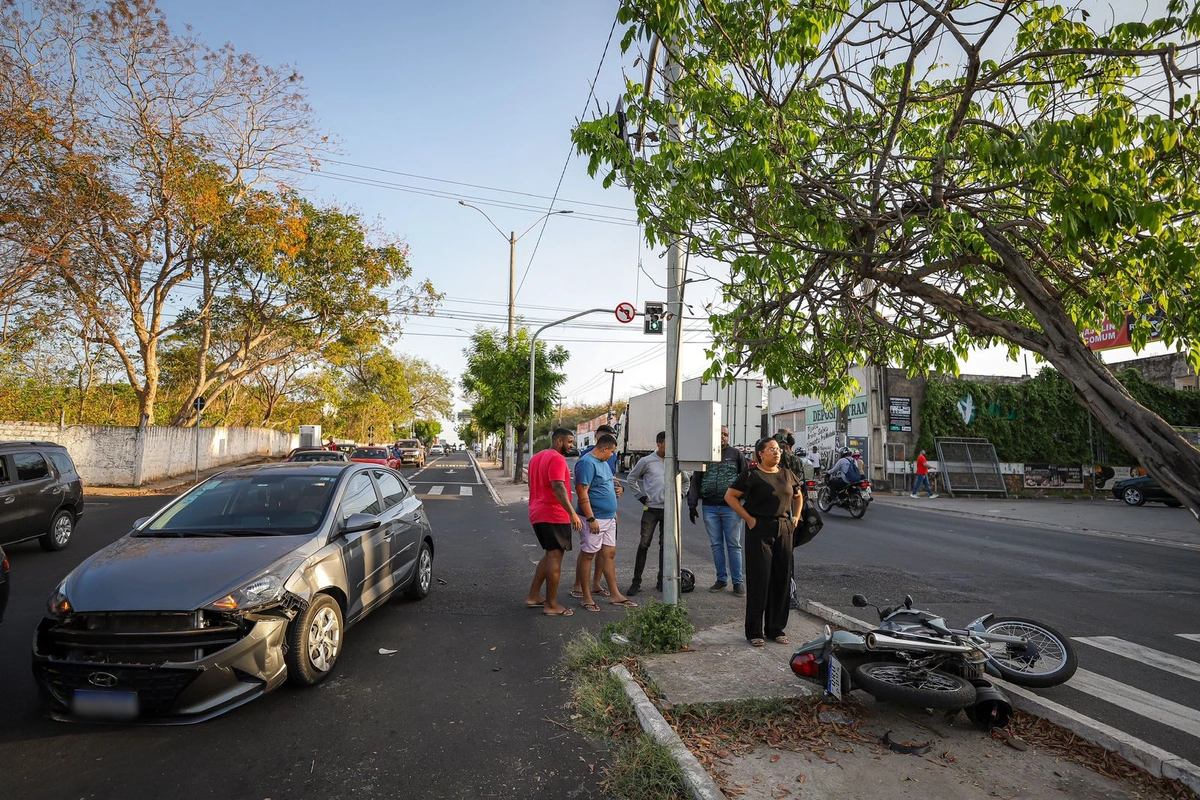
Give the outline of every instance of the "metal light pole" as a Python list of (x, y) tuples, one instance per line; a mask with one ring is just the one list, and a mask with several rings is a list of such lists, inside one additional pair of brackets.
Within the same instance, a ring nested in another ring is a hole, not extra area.
[[(574, 213), (570, 210), (552, 211), (542, 215), (518, 237), (513, 230), (506, 236), (485, 211), (460, 199), (460, 205), (473, 209), (481, 213), (496, 230), (509, 241), (510, 247), (507, 322), (508, 343), (513, 341), (515, 330), (515, 247), (517, 242), (527, 234), (543, 220), (550, 216)], [(503, 457), (502, 464), (507, 468), (512, 468), (515, 463), (513, 456), (515, 452), (513, 436), (513, 428), (511, 420), (506, 420), (505, 427)], [(521, 475), (514, 475), (514, 482), (520, 482)]]
[(534, 438), (534, 428), (535, 384), (536, 377), (535, 368), (536, 342), (541, 333), (551, 327), (559, 325), (583, 316), (595, 313), (612, 313), (612, 309), (602, 308), (592, 308), (546, 324), (536, 330), (531, 338), (530, 345), (529, 405), (528, 444), (530, 455), (533, 456)]
[(613, 406), (615, 391), (615, 379), (617, 374), (623, 374), (622, 370), (605, 369), (605, 372), (610, 373), (612, 376), (610, 387), (610, 397), (607, 410), (606, 421), (611, 425), (613, 421)]

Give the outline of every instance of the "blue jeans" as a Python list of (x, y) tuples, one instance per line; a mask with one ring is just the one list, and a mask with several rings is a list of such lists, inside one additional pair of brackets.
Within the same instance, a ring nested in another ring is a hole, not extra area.
[[(703, 520), (710, 539), (717, 580), (722, 582), (738, 584), (744, 584), (743, 557), (741, 537), (743, 522), (733, 510), (725, 505), (711, 505), (703, 503)], [(728, 551), (728, 569), (727, 571), (726, 551)]]
[(911, 495), (916, 495), (923, 486), (931, 496), (933, 493), (927, 474), (918, 474), (916, 477), (916, 481)]

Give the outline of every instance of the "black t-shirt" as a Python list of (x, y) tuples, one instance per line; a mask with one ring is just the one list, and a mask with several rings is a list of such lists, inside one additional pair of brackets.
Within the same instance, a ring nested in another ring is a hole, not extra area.
[(741, 499), (746, 512), (755, 517), (786, 517), (792, 509), (793, 498), (801, 493), (803, 484), (797, 476), (789, 470), (781, 467), (774, 473), (765, 472), (756, 467), (744, 472), (734, 481), (730, 488), (744, 493)]

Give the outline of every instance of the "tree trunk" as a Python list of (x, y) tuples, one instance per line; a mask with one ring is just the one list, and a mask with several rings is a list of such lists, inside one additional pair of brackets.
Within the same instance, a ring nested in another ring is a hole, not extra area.
[(1177, 497), (1200, 521), (1200, 452), (1160, 417), (1137, 401), (1088, 348), (1072, 319), (1020, 253), (1004, 236), (993, 228), (985, 227), (982, 232), (988, 243), (1001, 259), (1005, 273), (1011, 278), (1026, 307), (1039, 323), (1049, 340), (1049, 346), (1041, 353), (1071, 385), (1077, 396), (1103, 426), (1169, 492)]
[(525, 438), (526, 427), (514, 426), (513, 459), (514, 466), (513, 483), (524, 483), (523, 469), (524, 471), (522, 444)]

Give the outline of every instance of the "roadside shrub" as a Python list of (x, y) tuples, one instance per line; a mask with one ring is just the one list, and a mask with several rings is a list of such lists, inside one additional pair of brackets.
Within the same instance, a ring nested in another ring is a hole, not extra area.
[(603, 641), (613, 641), (614, 634), (628, 639), (628, 646), (636, 655), (678, 652), (687, 647), (695, 630), (687, 615), (686, 606), (681, 602), (675, 605), (668, 605), (652, 599), (647, 605), (630, 612), (621, 620), (605, 625), (601, 637)]

